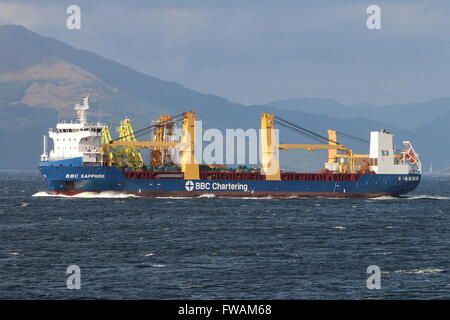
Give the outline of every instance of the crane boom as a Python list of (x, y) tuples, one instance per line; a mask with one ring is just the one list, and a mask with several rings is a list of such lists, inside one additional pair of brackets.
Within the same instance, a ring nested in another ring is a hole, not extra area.
[[(181, 164), (185, 179), (197, 180), (200, 178), (199, 165), (196, 161), (195, 156), (195, 126), (196, 116), (195, 111), (183, 113), (183, 134), (181, 137), (180, 141), (138, 141), (132, 138), (130, 140), (129, 135), (134, 132), (123, 133), (123, 138), (112, 140), (110, 136), (109, 131), (105, 131), (105, 136), (104, 141), (107, 141), (102, 146), (103, 151), (107, 154), (116, 147), (135, 148), (155, 148), (168, 147), (172, 148), (180, 146)], [(108, 164), (112, 166), (112, 161)], [(178, 118), (175, 116), (170, 119)]]
[(315, 150), (320, 149), (331, 149), (347, 151), (351, 151), (351, 150), (341, 145), (328, 145), (308, 144), (279, 144), (278, 147), (280, 150), (297, 149)]
[[(262, 113), (261, 124), (262, 160), (262, 166), (268, 180), (280, 180), (280, 167), (278, 159), (276, 156), (276, 150), (304, 149), (309, 151), (318, 150), (328, 150), (328, 160), (327, 164), (334, 171), (355, 173), (355, 164), (364, 162), (370, 156), (366, 154), (353, 154), (353, 150), (337, 142), (337, 132), (334, 130), (328, 130), (328, 138), (323, 137), (309, 130), (300, 127), (292, 123), (275, 116), (274, 114), (266, 113)], [(279, 124), (319, 141), (327, 142), (327, 144), (275, 144), (275, 121)], [(343, 153), (338, 153), (338, 151), (343, 151)], [(345, 162), (344, 158), (347, 158), (347, 162)], [(340, 163), (337, 162), (340, 157)]]
[(110, 143), (111, 146), (122, 146), (133, 147), (144, 148), (163, 147), (175, 147), (181, 142), (157, 141), (122, 141), (116, 140), (111, 142)]

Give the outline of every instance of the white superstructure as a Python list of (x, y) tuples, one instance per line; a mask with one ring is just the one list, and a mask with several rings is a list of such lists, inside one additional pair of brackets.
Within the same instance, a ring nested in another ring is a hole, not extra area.
[(411, 165), (414, 165), (414, 170), (416, 167), (420, 174), (421, 166), (418, 154), (414, 150), (410, 142), (408, 141), (403, 141), (404, 149), (401, 153), (395, 153), (393, 142), (393, 135), (383, 130), (379, 131), (372, 131), (370, 138), (370, 166), (371, 170), (378, 174), (408, 174), (411, 170)]
[(44, 152), (41, 157), (41, 161), (58, 161), (77, 158), (81, 158), (83, 164), (92, 165), (101, 164), (102, 159), (100, 147), (101, 145), (102, 129), (106, 126), (100, 122), (92, 123), (87, 123), (86, 112), (89, 108), (88, 97), (85, 97), (81, 105), (77, 103), (74, 108), (77, 112), (78, 116), (78, 122), (58, 122), (56, 128), (49, 129), (48, 135), (53, 141), (53, 148), (48, 155), (46, 138), (44, 138)]

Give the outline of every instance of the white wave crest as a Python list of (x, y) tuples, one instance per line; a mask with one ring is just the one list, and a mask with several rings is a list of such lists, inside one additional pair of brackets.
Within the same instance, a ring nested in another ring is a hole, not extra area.
[(215, 198), (216, 196), (215, 194), (205, 193), (206, 194), (202, 194), (197, 197), (201, 198)]
[[(45, 191), (41, 191), (31, 195), (34, 197), (50, 197), (73, 198), (138, 198), (142, 196), (118, 191), (110, 191), (92, 192), (86, 191), (73, 195), (56, 194), (52, 192)], [(154, 197), (160, 199), (184, 199), (207, 198), (216, 198), (239, 199), (247, 200), (251, 199), (256, 200), (262, 200), (266, 199), (268, 200), (291, 199), (304, 199), (294, 196), (285, 198), (281, 198), (269, 196), (259, 197), (235, 197), (219, 196), (210, 193), (206, 193), (201, 195), (189, 197), (185, 196), (174, 196)], [(438, 200), (450, 200), (450, 197), (426, 195), (416, 195), (412, 196), (395, 197), (391, 196), (381, 196), (376, 198), (366, 199), (366, 201), (383, 200), (421, 200), (425, 199)], [(319, 197), (322, 199), (341, 199), (339, 198), (331, 198)], [(25, 206), (29, 204), (23, 202), (20, 206)], [(315, 204), (316, 206), (320, 206), (320, 204)], [(306, 200), (311, 198), (305, 197)]]
[(379, 200), (428, 200), (426, 199), (435, 200), (450, 200), (450, 197), (443, 196), (423, 195), (412, 195), (408, 196), (403, 196), (399, 197), (389, 196), (382, 196), (374, 198), (369, 199), (366, 201)]
[(73, 198), (133, 198), (138, 197), (138, 196), (121, 192), (112, 191), (90, 192), (87, 191), (79, 193), (80, 194), (70, 195), (57, 194), (50, 192), (45, 192), (41, 191), (36, 193), (31, 196), (36, 197), (50, 197)]
[(158, 196), (160, 197), (155, 197), (155, 199), (165, 199), (178, 200), (195, 199), (196, 197), (181, 196), (177, 197), (173, 196)]
[(447, 269), (429, 268), (425, 268), (427, 269), (421, 269), (403, 270), (397, 270), (393, 271), (393, 273), (397, 273), (414, 274), (433, 274), (438, 273), (447, 272)]
[(450, 200), (450, 197), (441, 196), (423, 195), (417, 195), (413, 196), (409, 196), (403, 197), (409, 200), (419, 200), (423, 199), (440, 200)]
[(374, 253), (374, 255), (389, 255), (396, 254), (396, 252), (382, 252), (378, 253)]
[(152, 264), (151, 267), (154, 268), (163, 268), (168, 267), (164, 264)]
[(391, 196), (380, 196), (378, 197), (368, 199), (368, 201), (375, 200), (398, 200), (402, 198)]
[[(279, 198), (270, 196), (254, 197), (256, 196), (250, 197), (230, 197), (220, 196), (217, 198), (230, 199), (247, 200), (279, 200), (284, 198)], [(289, 198), (285, 198), (283, 199), (287, 199)]]

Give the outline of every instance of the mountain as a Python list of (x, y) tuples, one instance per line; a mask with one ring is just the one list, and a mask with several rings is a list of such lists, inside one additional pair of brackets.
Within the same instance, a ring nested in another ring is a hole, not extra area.
[(302, 98), (282, 100), (272, 101), (265, 105), (274, 107), (291, 111), (298, 111), (315, 114), (331, 116), (335, 118), (342, 119), (348, 119), (354, 117), (351, 108), (334, 99), (316, 98)]
[(402, 128), (409, 130), (414, 130), (419, 128), (450, 111), (450, 98), (439, 98), (424, 102), (376, 106), (363, 103), (348, 105), (343, 104), (337, 100), (316, 98), (301, 98), (275, 101), (266, 104), (271, 106), (288, 110), (301, 111), (321, 115), (326, 115), (341, 119), (350, 119), (354, 117), (359, 117), (390, 124)]
[(0, 82), (8, 83), (15, 88), (16, 95), (5, 99), (2, 103), (10, 103), (22, 93), (22, 102), (30, 106), (51, 107), (65, 114), (70, 114), (73, 103), (79, 100), (82, 95), (90, 94), (92, 102), (101, 104), (102, 112), (125, 112), (124, 104), (133, 105), (131, 112), (144, 112), (148, 114), (149, 109), (157, 113), (168, 111), (185, 111), (187, 107), (207, 106), (214, 107), (229, 103), (226, 99), (211, 95), (202, 94), (184, 87), (177, 83), (165, 81), (146, 75), (92, 53), (74, 48), (58, 40), (41, 36), (20, 26), (12, 25), (0, 26)]
[(12, 106), (0, 107), (0, 145), (2, 157), (0, 164), (0, 169), (33, 169), (39, 159), (35, 157), (41, 154), (43, 147), (42, 139), (43, 133), (47, 131), (49, 127), (53, 127), (58, 118), (58, 113), (56, 110), (39, 108), (32, 108), (22, 104)]
[(450, 136), (450, 111), (445, 114), (438, 117), (432, 121), (416, 130), (414, 137), (414, 142), (419, 148), (421, 156), (425, 155), (426, 170), (429, 170), (430, 163), (432, 162), (434, 170), (437, 172), (444, 168), (449, 167), (450, 159), (450, 155), (449, 148), (450, 146), (448, 137)]
[[(428, 144), (426, 137), (432, 136), (436, 128), (427, 129), (424, 125), (418, 129), (412, 129), (388, 118), (370, 119), (363, 114), (356, 116), (350, 112), (343, 116), (335, 110), (342, 108), (342, 104), (334, 100), (310, 100), (302, 105), (314, 106), (308, 109), (289, 110), (284, 105), (244, 106), (215, 95), (200, 93), (173, 82), (160, 80), (89, 52), (74, 48), (58, 40), (42, 36), (23, 27), (14, 25), (0, 26), (0, 147), (4, 156), (0, 158), (0, 168), (32, 169), (36, 167), (42, 147), (42, 137), (49, 127), (54, 127), (57, 120), (74, 118), (73, 105), (89, 93), (91, 109), (90, 117), (96, 119), (100, 117), (103, 122), (110, 124), (127, 116), (133, 119), (135, 128), (148, 126), (151, 121), (162, 113), (176, 114), (195, 109), (205, 128), (259, 128), (260, 112), (272, 112), (283, 118), (324, 135), (327, 128), (332, 128), (368, 139), (370, 130), (386, 128), (395, 133), (397, 142), (407, 138), (415, 143), (416, 134), (422, 135), (417, 150)], [(287, 168), (314, 170), (322, 168), (325, 157), (324, 152), (286, 151), (282, 158), (282, 165)], [(304, 143), (313, 142), (281, 130), (281, 143)], [(349, 142), (347, 146), (354, 147), (356, 152), (368, 152), (368, 146), (354, 144)], [(449, 165), (428, 155), (437, 170)], [(450, 152), (446, 150), (442, 153), (449, 158)]]
[(448, 142), (447, 138), (450, 134), (450, 128), (447, 123), (450, 123), (450, 98), (439, 98), (424, 102), (399, 104), (395, 105), (375, 106), (361, 103), (350, 105), (346, 105), (336, 100), (331, 99), (313, 98), (300, 98), (298, 99), (280, 100), (266, 104), (267, 107), (273, 107), (296, 112), (307, 112), (311, 114), (337, 118), (343, 120), (359, 120), (351, 123), (347, 128), (352, 132), (356, 133), (356, 124), (364, 119), (369, 119), (373, 121), (377, 124), (382, 123), (403, 140), (410, 140), (420, 154), (421, 160), (427, 169), (431, 162), (437, 170), (450, 166), (450, 150), (447, 148)]

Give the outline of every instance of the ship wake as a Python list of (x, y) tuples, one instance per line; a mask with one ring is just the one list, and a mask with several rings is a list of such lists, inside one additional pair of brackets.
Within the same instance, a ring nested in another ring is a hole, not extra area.
[(390, 196), (382, 196), (374, 198), (369, 199), (369, 201), (372, 200), (450, 200), (450, 197), (443, 196), (423, 195), (411, 195), (409, 196), (396, 196), (398, 197)]
[(131, 194), (120, 192), (109, 191), (93, 192), (83, 192), (76, 194), (72, 195), (62, 194), (58, 194), (51, 192), (44, 191), (40, 191), (32, 195), (34, 197), (50, 197), (73, 198), (103, 198), (107, 199), (114, 198), (137, 198), (138, 196)]

